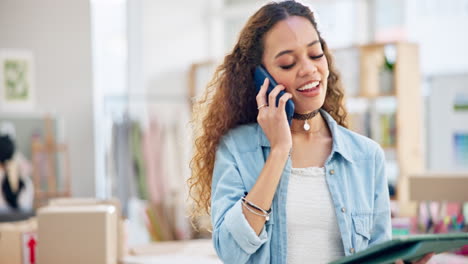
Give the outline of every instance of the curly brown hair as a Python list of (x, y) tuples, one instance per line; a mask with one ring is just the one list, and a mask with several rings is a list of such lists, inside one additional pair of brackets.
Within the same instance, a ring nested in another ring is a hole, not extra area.
[(300, 16), (309, 20), (317, 31), (321, 45), (328, 62), (329, 72), (327, 93), (322, 109), (328, 112), (340, 125), (347, 127), (346, 118), (347, 114), (343, 100), (344, 95), (339, 75), (334, 66), (332, 55), (324, 39), (320, 36), (314, 16), (308, 7), (294, 1), (285, 1), (277, 3), (270, 3), (260, 8), (248, 21), (240, 33), (238, 40), (231, 53), (225, 56), (223, 63), (217, 67), (213, 78), (208, 85), (203, 97), (195, 106), (194, 110), (195, 114), (192, 121), (195, 129), (195, 149), (191, 164), (192, 174), (188, 181), (191, 196), (195, 203), (192, 213), (192, 217), (209, 214), (210, 208), (212, 175), (214, 166), (216, 150), (222, 136), (226, 134), (229, 130), (240, 125), (257, 122), (258, 111), (256, 101), (256, 90), (254, 86), (253, 74), (255, 67), (261, 63), (264, 46), (264, 36), (275, 24), (292, 16)]

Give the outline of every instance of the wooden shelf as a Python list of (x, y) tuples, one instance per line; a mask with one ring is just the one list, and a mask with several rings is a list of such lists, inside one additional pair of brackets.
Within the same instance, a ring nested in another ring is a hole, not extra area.
[(370, 100), (380, 99), (385, 98), (393, 97), (397, 97), (398, 96), (394, 93), (386, 94), (382, 94), (379, 93), (374, 95), (359, 94), (361, 95), (352, 96), (348, 96), (345, 98), (352, 98), (350, 99), (357, 98), (362, 98)]
[[(412, 43), (393, 42), (391, 43), (376, 43), (354, 47), (359, 51), (360, 68), (359, 89), (356, 96), (346, 97), (351, 105), (353, 99), (362, 100), (368, 100), (369, 104), (361, 108), (357, 102), (355, 107), (365, 111), (349, 113), (355, 119), (350, 121), (351, 125), (355, 124), (365, 127), (358, 127), (356, 131), (371, 133), (366, 136), (372, 136), (372, 132), (387, 141), (389, 134), (395, 144), (383, 145), (384, 150), (394, 151), (398, 167), (398, 171), (396, 191), (399, 202), (409, 202), (408, 175), (422, 173), (425, 167), (423, 129), (422, 123), (423, 117), (422, 112), (423, 106), (421, 90), (419, 59), (419, 49), (417, 45)], [(396, 54), (395, 61), (392, 68), (386, 68), (385, 49), (388, 44), (392, 46)], [(394, 97), (395, 103), (395, 109), (382, 111), (376, 110), (380, 104), (377, 100)], [(391, 92), (382, 92), (381, 84), (388, 84), (387, 79), (391, 81)], [(389, 129), (386, 122), (390, 122), (392, 131), (382, 133), (381, 129)], [(392, 72), (390, 77), (382, 75), (382, 71)], [(387, 119), (382, 115), (392, 115), (394, 112), (394, 118)], [(386, 125), (382, 128), (381, 121)]]

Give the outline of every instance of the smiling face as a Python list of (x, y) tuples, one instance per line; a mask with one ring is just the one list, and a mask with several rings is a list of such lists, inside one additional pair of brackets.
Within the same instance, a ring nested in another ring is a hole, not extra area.
[(270, 31), (266, 33), (264, 40), (264, 51), (262, 59), (262, 63), (277, 82), (277, 83), (286, 86), (286, 91), (292, 94), (292, 99), (295, 104), (295, 112), (300, 113), (308, 113), (322, 107), (324, 102), (327, 89), (327, 81), (329, 73), (328, 64), (321, 45), (317, 32), (310, 21), (303, 17), (296, 16), (292, 16), (277, 23)]

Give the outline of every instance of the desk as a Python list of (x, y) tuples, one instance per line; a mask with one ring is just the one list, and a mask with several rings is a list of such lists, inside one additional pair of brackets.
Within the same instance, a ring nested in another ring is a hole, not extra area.
[(125, 257), (122, 264), (155, 264), (160, 263), (189, 264), (222, 264), (222, 262), (217, 256), (211, 239), (198, 239), (196, 240), (159, 242), (131, 248), (130, 251), (130, 255)]

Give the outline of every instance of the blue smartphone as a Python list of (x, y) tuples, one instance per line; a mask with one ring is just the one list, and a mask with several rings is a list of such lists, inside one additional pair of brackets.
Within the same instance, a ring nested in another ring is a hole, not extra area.
[[(266, 78), (270, 79), (269, 80), (269, 85), (266, 93), (267, 97), (271, 91), (277, 86), (277, 82), (274, 79), (262, 65), (258, 65), (255, 69), (254, 75), (254, 79), (256, 90), (257, 88), (257, 93), (259, 92)], [(290, 98), (286, 103), (285, 108), (285, 110), (288, 122), (291, 127), (291, 125), (295, 107), (293, 102)], [(280, 105), (279, 104), (279, 100), (282, 95), (286, 93), (285, 92), (284, 90), (278, 94), (276, 102), (276, 106)]]

